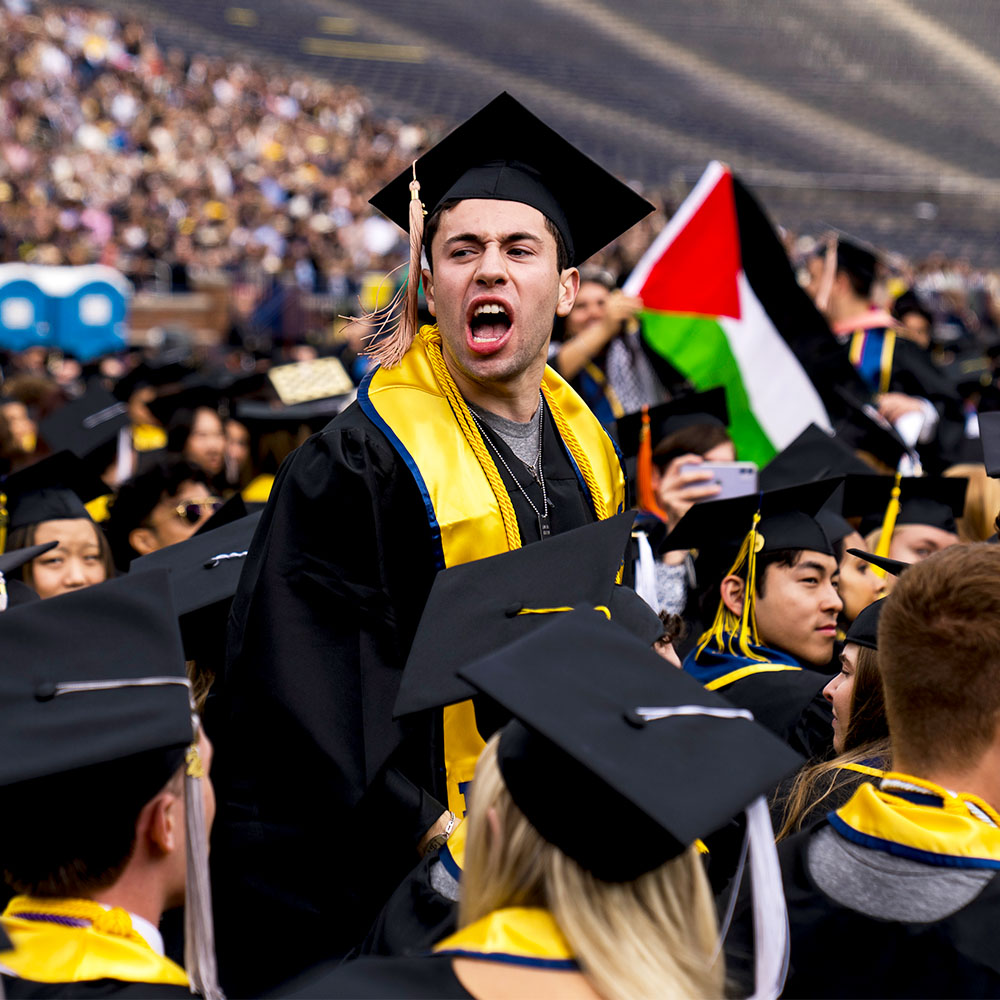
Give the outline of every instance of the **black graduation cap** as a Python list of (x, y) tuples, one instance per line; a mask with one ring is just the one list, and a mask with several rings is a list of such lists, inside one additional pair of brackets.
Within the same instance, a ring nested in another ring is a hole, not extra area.
[[(0, 643), (6, 660), (18, 669), (0, 671), (0, 734), (6, 752), (0, 754), (0, 788), (142, 756), (147, 772), (132, 775), (132, 782), (118, 789), (118, 794), (135, 795), (140, 803), (151, 797), (173, 775), (193, 737), (191, 708), (184, 659), (166, 572), (135, 578), (120, 578), (0, 614)], [(102, 637), (100, 642), (80, 641), (87, 635)]]
[(108, 493), (108, 486), (71, 451), (62, 451), (9, 475), (0, 484), (0, 493), (5, 494), (10, 530), (55, 519), (90, 518), (84, 504)]
[(852, 473), (863, 474), (872, 474), (872, 467), (856, 456), (850, 446), (834, 435), (829, 434), (812, 422), (783, 450), (778, 454), (761, 470), (759, 481), (762, 489), (772, 490)]
[[(929, 525), (951, 533), (958, 533), (955, 518), (963, 515), (968, 479), (957, 477), (903, 477), (900, 483), (900, 510), (895, 521), (896, 525), (913, 524)], [(862, 523), (862, 534), (866, 533), (882, 524), (894, 485), (894, 476), (848, 476), (845, 483), (845, 505), (859, 514), (868, 515)]]
[(18, 579), (6, 580), (5, 576), (21, 568), (22, 566), (58, 545), (57, 540), (42, 544), (24, 547), (0, 554), (0, 611), (26, 604), (40, 599), (34, 590)]
[(205, 534), (246, 517), (248, 513), (248, 509), (241, 494), (235, 493), (198, 528), (194, 535)]
[[(513, 551), (445, 569), (436, 575), (404, 671), (393, 713), (396, 717), (461, 701), (474, 693), (458, 676), (458, 668), (546, 623), (559, 609), (603, 606), (615, 617), (612, 601), (624, 599), (615, 589), (615, 582), (629, 539), (634, 512), (628, 512), (563, 533)], [(653, 640), (662, 634), (662, 625)]]
[[(877, 650), (878, 646), (877, 635), (879, 619), (886, 601), (891, 599), (887, 597), (874, 601), (862, 610), (848, 628), (845, 638), (845, 643), (854, 643), (858, 645)], [(854, 549), (852, 553), (860, 554)]]
[(629, 881), (679, 855), (697, 839), (712, 834), (797, 767), (802, 759), (786, 744), (722, 698), (706, 690), (682, 671), (665, 669), (656, 654), (635, 637), (594, 611), (579, 611), (548, 621), (542, 628), (460, 670), (463, 678), (516, 717), (503, 730), (498, 749), (499, 765), (512, 799), (542, 836), (596, 876), (607, 881)]
[(992, 478), (1000, 478), (1000, 411), (993, 411), (989, 412), (980, 412), (978, 416), (979, 435), (982, 448), (984, 465), (988, 476)]
[[(727, 427), (729, 420), (725, 389), (721, 387), (702, 392), (686, 394), (670, 401), (649, 408), (650, 436), (653, 449), (667, 437), (687, 427), (698, 424), (709, 424), (723, 428)], [(642, 410), (620, 417), (616, 423), (616, 436), (623, 455), (627, 458), (638, 455), (642, 417)]]
[(790, 549), (803, 549), (834, 555), (830, 542), (815, 516), (839, 485), (840, 479), (827, 479), (812, 483), (722, 500), (708, 501), (693, 505), (667, 537), (660, 551), (687, 549), (725, 553), (738, 549), (751, 528), (755, 513), (759, 510), (762, 516), (757, 531), (764, 539), (762, 552)]
[(130, 427), (127, 405), (96, 384), (91, 384), (82, 396), (68, 403), (41, 422), (39, 426), (39, 434), (53, 452), (69, 450), (82, 459), (86, 459), (107, 446), (116, 446), (121, 430)]
[(133, 561), (129, 567), (129, 576), (160, 570), (168, 571), (174, 606), (179, 617), (186, 655), (196, 659), (208, 648), (214, 649), (225, 642), (225, 624), (230, 602), (235, 593), (252, 537), (261, 516), (259, 512), (233, 521), (206, 533), (198, 533), (186, 540), (148, 554)]
[(852, 548), (847, 551), (852, 555), (876, 566), (883, 570), (889, 574), (898, 577), (912, 564), (882, 556)]
[(207, 379), (198, 379), (175, 391), (159, 395), (147, 404), (150, 411), (165, 428), (177, 413), (184, 411), (192, 411), (204, 407), (218, 413), (220, 402), (224, 396), (224, 390)]
[(873, 249), (855, 240), (839, 236), (837, 242), (837, 268), (870, 283), (874, 280), (877, 271), (878, 257)]
[(193, 371), (185, 359), (175, 355), (175, 352), (170, 352), (160, 357), (143, 361), (120, 379), (113, 388), (113, 393), (119, 400), (128, 401), (138, 389), (148, 386), (160, 387), (178, 383)]
[[(521, 202), (535, 208), (552, 221), (564, 239), (572, 264), (584, 261), (654, 210), (652, 205), (581, 152), (505, 91), (416, 160), (415, 174), (420, 186), (420, 197), (429, 216), (443, 202), (454, 199), (491, 199)], [(370, 200), (372, 205), (402, 228), (408, 230), (410, 189), (415, 170), (407, 168)]]
[(338, 396), (290, 405), (284, 405), (277, 401), (263, 400), (240, 400), (235, 404), (234, 418), (252, 430), (264, 431), (286, 429), (294, 429), (303, 424), (313, 425), (317, 423), (326, 424), (344, 408), (344, 396)]

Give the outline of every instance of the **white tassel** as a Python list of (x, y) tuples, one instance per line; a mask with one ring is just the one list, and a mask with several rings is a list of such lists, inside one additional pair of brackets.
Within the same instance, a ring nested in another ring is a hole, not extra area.
[(788, 971), (789, 953), (789, 930), (787, 910), (774, 834), (767, 803), (764, 797), (758, 797), (746, 810), (750, 860), (755, 949), (755, 988), (750, 1000), (774, 1000), (781, 994)]
[(643, 531), (635, 531), (632, 536), (636, 539), (638, 550), (635, 589), (638, 595), (657, 613), (661, 610), (658, 605), (656, 581), (655, 562), (647, 534)]
[[(185, 967), (190, 983), (191, 992), (210, 1000), (224, 1000), (224, 994), (219, 986), (214, 941), (214, 929), (208, 861), (208, 836), (204, 814), (203, 781), (208, 779), (203, 769), (195, 735), (195, 741), (189, 749), (186, 762), (185, 791), (187, 857), (184, 937), (185, 941)], [(196, 734), (200, 731), (200, 724), (195, 715), (194, 730)]]

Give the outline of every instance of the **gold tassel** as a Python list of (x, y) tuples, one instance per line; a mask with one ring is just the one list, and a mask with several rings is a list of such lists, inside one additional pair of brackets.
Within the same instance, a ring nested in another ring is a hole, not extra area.
[(744, 539), (734, 562), (725, 576), (740, 576), (746, 570), (743, 606), (741, 614), (736, 616), (720, 598), (717, 612), (711, 628), (701, 636), (696, 649), (697, 658), (712, 641), (719, 652), (737, 655), (760, 662), (766, 662), (766, 658), (754, 652), (751, 647), (759, 643), (754, 610), (757, 554), (763, 548), (764, 540), (758, 529), (761, 517), (759, 509), (754, 515), (751, 529)]
[[(420, 184), (416, 177), (414, 160), (413, 167), (413, 179), (410, 184), (411, 199), (409, 209), (409, 267), (407, 281), (383, 311), (385, 315), (381, 323), (373, 332), (365, 336), (368, 345), (363, 353), (380, 366), (391, 368), (399, 364), (411, 345), (418, 330), (418, 293), (421, 271), (421, 257), (424, 232), (424, 219), (426, 212), (420, 198)], [(380, 310), (376, 310), (360, 318), (361, 322), (372, 322)], [(395, 329), (385, 332), (398, 308), (398, 314)]]
[[(888, 557), (892, 537), (898, 515), (901, 509), (900, 497), (901, 491), (901, 473), (897, 472), (895, 478), (893, 487), (882, 525), (878, 543), (875, 550), (875, 554), (881, 557)], [(886, 576), (886, 570), (873, 564), (872, 569), (874, 573), (883, 578)]]
[(6, 549), (6, 543), (9, 521), (9, 513), (6, 506), (7, 498), (5, 493), (0, 492), (0, 554), (4, 553)]

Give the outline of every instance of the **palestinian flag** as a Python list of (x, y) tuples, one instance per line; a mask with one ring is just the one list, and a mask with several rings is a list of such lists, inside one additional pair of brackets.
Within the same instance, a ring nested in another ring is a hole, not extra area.
[(680, 371), (698, 391), (725, 386), (731, 430), (739, 458), (764, 465), (812, 423), (831, 430), (831, 416), (839, 415), (841, 405), (833, 385), (855, 385), (857, 376), (820, 314), (796, 280), (781, 243), (758, 203), (726, 166), (714, 161), (628, 278), (623, 291), (644, 300), (642, 327), (646, 345)]

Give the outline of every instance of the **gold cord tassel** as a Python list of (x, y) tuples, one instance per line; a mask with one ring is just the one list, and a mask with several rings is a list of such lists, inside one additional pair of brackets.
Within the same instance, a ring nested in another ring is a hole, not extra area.
[[(901, 508), (900, 498), (901, 492), (901, 473), (897, 472), (888, 505), (886, 509), (878, 543), (875, 550), (875, 554), (883, 558), (888, 556), (896, 521)], [(886, 575), (886, 569), (873, 565), (871, 570), (883, 579)]]
[[(414, 160), (413, 169), (413, 179), (410, 183), (411, 200), (409, 208), (409, 269), (406, 283), (383, 310), (377, 309), (361, 318), (361, 322), (371, 322), (379, 311), (384, 311), (385, 317), (377, 328), (365, 337), (369, 345), (363, 353), (380, 366), (391, 368), (399, 364), (411, 345), (418, 329), (418, 293), (421, 271), (421, 257), (424, 233), (424, 217), (426, 213), (420, 198), (420, 184), (416, 177)], [(385, 332), (397, 308), (398, 312), (395, 329)]]
[(725, 576), (739, 576), (746, 570), (742, 612), (737, 617), (720, 598), (717, 612), (711, 628), (701, 636), (696, 649), (696, 658), (713, 642), (717, 652), (739, 655), (755, 661), (766, 662), (766, 658), (753, 651), (752, 647), (759, 643), (754, 609), (756, 576), (756, 557), (764, 542), (763, 538), (757, 530), (761, 517), (759, 509), (754, 515), (751, 529), (744, 539), (734, 562)]
[(9, 521), (9, 513), (7, 509), (7, 498), (5, 493), (0, 492), (0, 555), (6, 551), (6, 544)]

